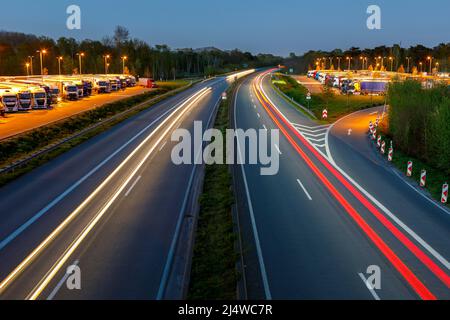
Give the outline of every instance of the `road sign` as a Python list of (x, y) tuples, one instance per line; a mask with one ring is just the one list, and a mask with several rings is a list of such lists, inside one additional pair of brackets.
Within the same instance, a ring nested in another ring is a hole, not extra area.
[(306, 96), (307, 101), (308, 100), (311, 100), (311, 94), (309, 91)]
[(328, 117), (328, 113), (327, 109), (324, 109), (323, 112), (322, 117), (323, 119), (327, 119)]
[(222, 100), (227, 100), (227, 94), (228, 93), (224, 92), (222, 94)]
[(291, 74), (294, 72), (293, 68), (290, 68), (289, 71)]

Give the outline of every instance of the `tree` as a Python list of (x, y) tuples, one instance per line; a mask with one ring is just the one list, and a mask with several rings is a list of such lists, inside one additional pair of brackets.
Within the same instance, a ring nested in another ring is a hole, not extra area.
[(124, 27), (119, 25), (120, 26), (117, 26), (114, 32), (114, 41), (116, 46), (119, 47), (125, 43), (129, 38), (130, 33), (129, 33), (128, 29)]
[(405, 73), (405, 70), (403, 65), (402, 63), (398, 69), (398, 73)]

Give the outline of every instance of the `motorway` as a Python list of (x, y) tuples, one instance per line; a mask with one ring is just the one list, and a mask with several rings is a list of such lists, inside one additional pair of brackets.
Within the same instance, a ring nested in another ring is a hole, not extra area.
[[(187, 206), (199, 165), (174, 165), (171, 160), (171, 151), (176, 142), (171, 142), (171, 133), (178, 128), (185, 128), (192, 132), (194, 120), (202, 121), (205, 130), (206, 124), (210, 124), (222, 93), (229, 85), (230, 79), (221, 77), (197, 84), (183, 92), (161, 102), (88, 141), (0, 189), (4, 196), (0, 198), (1, 213), (0, 218), (0, 299), (156, 299), (173, 298), (167, 291), (172, 277), (172, 271), (179, 237), (184, 224), (192, 220)], [(67, 278), (66, 269), (70, 266), (79, 266), (81, 274), (81, 290), (68, 290), (66, 284)]]
[[(260, 176), (260, 165), (241, 165), (234, 172), (238, 179), (237, 201), (242, 234), (252, 233), (252, 237), (243, 237), (244, 247), (253, 248), (244, 256), (248, 283), (248, 298), (290, 299), (450, 299), (449, 261), (450, 216), (447, 210), (419, 193), (376, 155), (366, 136), (369, 118), (375, 118), (377, 110), (370, 110), (347, 117), (330, 127), (317, 125), (279, 96), (271, 86), (270, 71), (247, 78), (237, 91), (234, 109), (234, 127), (243, 129), (280, 130), (280, 142), (275, 147), (280, 156), (278, 174), (271, 176)], [(380, 288), (368, 285), (372, 270), (380, 270)], [(259, 281), (262, 285), (253, 285), (250, 281)], [(242, 150), (243, 155), (249, 150)]]

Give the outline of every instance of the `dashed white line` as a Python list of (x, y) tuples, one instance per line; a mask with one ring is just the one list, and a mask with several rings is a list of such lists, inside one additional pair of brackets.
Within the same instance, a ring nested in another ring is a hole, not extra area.
[[(47, 298), (46, 300), (53, 300), (53, 299), (59, 291), (64, 283), (66, 282), (70, 274), (66, 272), (62, 278)], [(71, 265), (73, 266), (77, 266), (79, 263), (79, 261), (77, 260)]]
[(136, 180), (133, 183), (126, 193), (125, 196), (126, 198), (129, 195), (139, 181), (142, 177), (140, 176), (138, 176)]
[(279, 155), (283, 155), (282, 154), (278, 145), (276, 144), (274, 144), (274, 145), (276, 149), (279, 154)]
[(263, 124), (263, 128), (267, 131), (267, 129), (266, 125)]
[(159, 151), (162, 151), (166, 144), (167, 144), (167, 140), (166, 140), (159, 149)]
[(257, 114), (258, 118), (261, 118), (260, 114), (258, 112)]
[(365, 274), (359, 273), (358, 274), (363, 281), (365, 285), (368, 289), (376, 301), (377, 300), (381, 300), (377, 293), (376, 292), (368, 282), (364, 275)]
[(309, 200), (312, 201), (312, 199), (310, 195), (302, 183), (298, 178), (297, 181), (300, 186), (303, 190)]

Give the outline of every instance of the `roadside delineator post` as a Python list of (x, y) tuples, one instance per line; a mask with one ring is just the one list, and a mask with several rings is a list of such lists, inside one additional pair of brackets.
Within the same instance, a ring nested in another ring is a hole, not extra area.
[(379, 135), (377, 141), (377, 147), (380, 148), (381, 146), (381, 135)]
[(379, 119), (378, 116), (375, 122), (375, 127), (378, 127), (379, 125)]
[(388, 156), (388, 161), (391, 162), (392, 162), (393, 158), (393, 146), (391, 141), (391, 145), (389, 149)]
[(371, 136), (372, 140), (376, 140), (377, 129), (375, 128), (374, 127), (372, 134), (372, 138)]
[(426, 170), (422, 169), (420, 179), (420, 185), (421, 187), (425, 187), (426, 183), (426, 172), (427, 174)]
[(369, 123), (369, 132), (372, 133), (373, 131), (373, 124), (371, 120)]
[(444, 183), (442, 191), (441, 203), (446, 204), (448, 199), (448, 186), (447, 182), (445, 183)]
[(407, 167), (407, 171), (406, 175), (409, 177), (413, 176), (412, 175), (413, 163), (412, 161), (408, 161)]
[(386, 142), (384, 141), (382, 141), (381, 146), (381, 152), (384, 156), (385, 152)]
[(322, 118), (325, 119), (329, 118), (328, 117), (328, 113), (327, 109), (324, 109), (322, 114)]

